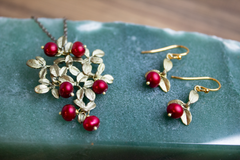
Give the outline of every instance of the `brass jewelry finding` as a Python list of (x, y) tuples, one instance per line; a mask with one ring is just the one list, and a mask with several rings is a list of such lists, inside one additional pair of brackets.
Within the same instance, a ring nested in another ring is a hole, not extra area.
[(193, 91), (192, 89), (189, 94), (189, 101), (186, 103), (185, 103), (180, 100), (176, 99), (177, 100), (172, 100), (166, 105), (168, 105), (167, 110), (168, 116), (176, 119), (180, 117), (183, 123), (183, 124), (188, 125), (190, 124), (192, 120), (192, 116), (190, 110), (190, 104), (192, 104), (198, 101), (199, 97), (198, 91), (199, 92), (209, 93), (211, 91), (216, 91), (220, 90), (221, 86), (220, 82), (216, 79), (211, 77), (182, 77), (172, 76), (172, 78), (184, 80), (212, 80), (218, 83), (219, 87), (214, 89), (212, 89), (198, 85), (195, 86)]
[(143, 51), (141, 52), (142, 54), (151, 53), (155, 53), (165, 51), (170, 49), (179, 48), (183, 48), (187, 50), (186, 52), (180, 53), (179, 54), (175, 53), (169, 53), (167, 54), (165, 60), (164, 58), (163, 65), (164, 69), (162, 73), (158, 70), (152, 70), (148, 71), (145, 75), (146, 80), (146, 84), (153, 88), (160, 86), (160, 87), (164, 92), (168, 92), (170, 89), (170, 83), (168, 79), (167, 78), (167, 72), (168, 72), (172, 69), (173, 65), (171, 59), (176, 59), (181, 60), (182, 56), (186, 56), (189, 52), (189, 50), (187, 47), (180, 45), (171, 45), (169, 46), (157, 49), (147, 51)]

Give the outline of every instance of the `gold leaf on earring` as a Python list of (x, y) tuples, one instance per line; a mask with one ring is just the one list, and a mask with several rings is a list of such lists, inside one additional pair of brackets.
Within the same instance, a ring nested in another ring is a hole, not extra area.
[(52, 95), (57, 99), (59, 99), (59, 93), (57, 89), (55, 88), (54, 87), (51, 91)]
[(54, 64), (58, 64), (65, 61), (65, 58), (59, 58), (55, 60), (54, 59)]
[(192, 116), (189, 110), (185, 109), (184, 110), (182, 117), (181, 115), (181, 119), (183, 123), (183, 124), (188, 125), (190, 124), (192, 120)]
[(163, 64), (164, 68), (166, 71), (167, 72), (171, 70), (173, 66), (173, 65), (172, 61), (166, 58), (165, 57)]
[(51, 84), (49, 80), (45, 78), (41, 78), (43, 79), (39, 79), (39, 83), (41, 83), (45, 85), (47, 85)]
[(102, 50), (98, 49), (97, 49), (93, 51), (92, 56), (101, 57), (105, 56), (104, 55), (104, 52)]
[(161, 72), (157, 70), (151, 70), (146, 73), (145, 74), (145, 79), (150, 72), (155, 72), (159, 74), (159, 76)]
[(26, 66), (30, 66), (29, 67), (37, 69), (42, 67), (42, 65), (39, 61), (34, 59), (29, 59), (31, 60), (28, 60), (26, 64), (28, 65)]
[(89, 102), (84, 108), (85, 111), (89, 111), (95, 108), (96, 106), (97, 105), (93, 102)]
[(35, 92), (41, 94), (47, 93), (50, 89), (48, 86), (42, 84), (35, 87)]
[(197, 91), (193, 90), (191, 90), (189, 94), (189, 99), (190, 103), (194, 103), (198, 101), (199, 97), (199, 93), (198, 95)]
[(168, 79), (164, 77), (161, 77), (161, 79), (159, 85), (161, 89), (165, 92), (168, 92), (170, 89), (170, 83)]
[(67, 73), (68, 68), (65, 66), (61, 68), (59, 72), (59, 76), (66, 75)]
[(71, 65), (73, 61), (73, 58), (69, 55), (67, 55), (65, 59), (65, 63), (68, 65)]
[(85, 75), (81, 72), (80, 72), (77, 77), (77, 79), (76, 77), (78, 84), (79, 82), (83, 82), (87, 81), (88, 77), (89, 76)]
[(182, 107), (186, 105), (183, 101), (177, 99), (169, 101), (167, 105), (169, 105), (173, 103), (176, 103), (182, 106)]

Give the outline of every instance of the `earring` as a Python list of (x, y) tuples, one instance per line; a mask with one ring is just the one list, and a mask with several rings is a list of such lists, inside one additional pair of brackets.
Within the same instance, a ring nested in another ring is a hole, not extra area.
[(179, 48), (183, 48), (187, 50), (186, 52), (178, 54), (173, 53), (169, 53), (167, 54), (165, 60), (164, 58), (163, 65), (164, 69), (162, 73), (158, 70), (152, 70), (148, 71), (145, 75), (146, 80), (146, 84), (153, 88), (157, 87), (159, 85), (161, 89), (165, 92), (168, 92), (170, 89), (170, 83), (168, 79), (167, 78), (167, 72), (171, 70), (173, 66), (171, 59), (176, 59), (181, 60), (182, 56), (186, 56), (189, 52), (189, 50), (187, 47), (180, 45), (173, 45), (162, 48), (147, 51), (143, 51), (140, 53), (144, 54), (149, 53), (153, 53), (165, 51), (170, 49)]
[[(73, 105), (69, 104), (65, 105), (59, 113), (65, 121), (72, 121), (77, 115), (79, 124), (83, 123), (83, 127), (88, 131), (97, 130), (99, 126), (100, 122), (99, 118), (92, 115), (90, 117), (90, 111), (94, 109), (96, 105), (94, 101), (97, 94), (105, 94), (108, 88), (108, 82), (109, 84), (113, 83), (114, 78), (110, 75), (102, 75), (105, 68), (102, 57), (104, 56), (104, 52), (99, 49), (94, 50), (91, 56), (86, 44), (84, 45), (78, 41), (73, 43), (71, 42), (67, 42), (67, 26), (66, 19), (63, 20), (64, 26), (64, 35), (56, 40), (43, 26), (36, 17), (32, 17), (35, 21), (40, 27), (54, 42), (49, 42), (44, 46), (42, 48), (47, 56), (51, 57), (58, 56), (63, 56), (53, 61), (53, 65), (47, 65), (45, 59), (37, 55), (36, 59), (31, 59), (27, 61), (27, 65), (32, 68), (41, 69), (39, 73), (39, 83), (41, 84), (35, 87), (35, 92), (41, 94), (46, 93), (51, 90), (52, 95), (57, 99), (60, 97), (64, 98), (68, 98), (74, 95), (74, 87), (78, 89), (76, 93), (76, 98), (73, 102), (80, 108), (76, 109)], [(96, 73), (92, 73), (92, 63), (97, 64), (98, 66)], [(82, 67), (82, 71), (72, 64), (80, 63)], [(83, 99), (84, 97), (90, 101), (86, 105)], [(50, 73), (50, 81), (46, 76), (49, 71)], [(59, 64), (63, 63), (66, 65), (60, 68)], [(71, 57), (71, 52), (75, 56)], [(68, 75), (69, 71), (71, 76)]]
[(194, 90), (191, 90), (189, 94), (189, 101), (186, 103), (185, 103), (180, 100), (176, 99), (177, 100), (172, 100), (169, 102), (168, 103), (167, 110), (168, 116), (173, 118), (176, 119), (181, 118), (183, 124), (188, 125), (189, 125), (192, 120), (192, 116), (190, 110), (190, 104), (192, 104), (198, 101), (199, 97), (198, 91), (199, 92), (203, 92), (208, 93), (211, 91), (218, 91), (221, 87), (221, 85), (219, 81), (213, 78), (209, 77), (180, 77), (172, 76), (172, 78), (184, 80), (212, 80), (218, 83), (219, 87), (215, 89), (212, 89), (197, 85), (194, 87)]

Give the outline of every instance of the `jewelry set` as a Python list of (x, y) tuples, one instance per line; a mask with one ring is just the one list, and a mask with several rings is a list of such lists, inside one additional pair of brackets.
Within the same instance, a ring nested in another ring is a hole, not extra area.
[[(27, 65), (32, 68), (40, 69), (39, 76), (39, 85), (35, 87), (35, 92), (41, 94), (51, 91), (52, 95), (56, 98), (68, 98), (76, 95), (76, 99), (73, 101), (78, 108), (77, 110), (72, 104), (66, 104), (59, 113), (65, 121), (72, 121), (77, 115), (78, 122), (83, 124), (83, 127), (88, 131), (98, 130), (100, 122), (99, 118), (93, 115), (90, 115), (90, 111), (96, 107), (95, 101), (96, 94), (105, 94), (108, 89), (108, 84), (112, 84), (114, 79), (110, 74), (101, 75), (105, 69), (102, 57), (104, 56), (104, 52), (99, 49), (94, 50), (91, 55), (86, 45), (84, 45), (78, 41), (73, 43), (67, 41), (67, 26), (66, 19), (63, 20), (64, 26), (64, 35), (56, 40), (35, 17), (32, 17), (35, 21), (53, 42), (46, 43), (42, 48), (47, 56), (52, 57), (60, 57), (54, 60), (52, 65), (47, 65), (43, 57), (38, 56), (34, 59), (27, 60)], [(219, 87), (215, 89), (212, 89), (197, 85), (189, 92), (189, 101), (186, 103), (178, 99), (168, 102), (167, 111), (168, 116), (176, 119), (181, 118), (184, 125), (189, 125), (192, 119), (192, 116), (190, 110), (190, 105), (196, 102), (199, 98), (198, 92), (203, 92), (208, 93), (211, 91), (217, 91), (222, 87), (219, 81), (210, 77), (180, 77), (172, 76), (172, 78), (186, 80), (202, 80), (207, 79), (215, 81), (218, 83)], [(144, 54), (147, 53), (154, 53), (164, 51), (175, 48), (183, 48), (187, 50), (186, 52), (178, 54), (168, 53), (163, 62), (164, 69), (161, 73), (159, 70), (150, 70), (145, 74), (146, 80), (146, 84), (153, 88), (159, 86), (164, 92), (168, 92), (170, 89), (170, 83), (167, 78), (167, 74), (173, 67), (172, 59), (176, 59), (181, 60), (182, 56), (186, 56), (190, 51), (187, 47), (180, 45), (172, 45), (164, 48), (141, 52)], [(92, 63), (98, 65), (96, 73), (92, 73)], [(82, 68), (81, 71), (73, 64), (80, 63)], [(74, 87), (79, 88), (74, 95)], [(46, 77), (49, 72), (50, 74), (50, 80)], [(64, 64), (64, 67), (59, 67), (59, 64)], [(87, 98), (88, 103), (85, 103)], [(71, 76), (67, 75), (70, 73)]]

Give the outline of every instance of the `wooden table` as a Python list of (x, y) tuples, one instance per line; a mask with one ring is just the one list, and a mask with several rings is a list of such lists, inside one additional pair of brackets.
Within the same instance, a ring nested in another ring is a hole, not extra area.
[(176, 30), (193, 31), (205, 33), (211, 35), (215, 35), (224, 38), (236, 40), (240, 41), (240, 0), (84, 0), (28, 0), (0, 0), (0, 16), (19, 18), (28, 18), (32, 15), (39, 17), (57, 18), (66, 17), (71, 20), (91, 20), (104, 22), (119, 21), (127, 22), (146, 25), (162, 28), (170, 28)]

